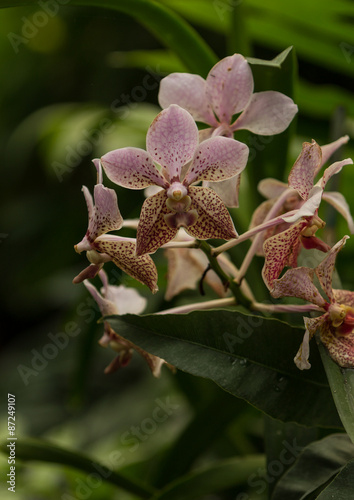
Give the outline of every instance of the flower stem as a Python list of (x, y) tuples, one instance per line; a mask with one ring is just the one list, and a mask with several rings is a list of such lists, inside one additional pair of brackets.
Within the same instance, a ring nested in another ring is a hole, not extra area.
[(219, 277), (226, 288), (230, 288), (236, 300), (236, 303), (244, 306), (247, 308), (249, 308), (252, 302), (249, 298), (247, 298), (241, 290), (238, 284), (224, 272), (219, 263), (216, 256), (213, 254), (213, 250), (211, 246), (205, 241), (199, 241), (199, 248), (202, 250), (209, 260), (210, 266), (213, 270)]
[(195, 303), (193, 304), (188, 304), (156, 312), (155, 314), (159, 315), (170, 314), (177, 314), (188, 313), (197, 310), (209, 309), (218, 308), (229, 307), (227, 306), (237, 305), (236, 301), (234, 297), (228, 297), (230, 298), (225, 298)]

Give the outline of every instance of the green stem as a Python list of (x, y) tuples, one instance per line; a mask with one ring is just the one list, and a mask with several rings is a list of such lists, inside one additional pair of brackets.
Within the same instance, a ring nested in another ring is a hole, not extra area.
[[(189, 71), (205, 77), (213, 65), (217, 62), (218, 58), (209, 46), (204, 40), (184, 19), (167, 7), (154, 0), (68, 0), (65, 6), (79, 6), (104, 8), (125, 13), (135, 18), (143, 25), (164, 45), (174, 51), (186, 66)], [(27, 6), (38, 6), (38, 0), (0, 0), (0, 8), (8, 7)]]
[(248, 35), (245, 24), (244, 5), (240, 2), (235, 2), (234, 1), (235, 5), (230, 4), (229, 26), (227, 42), (227, 48), (230, 55), (237, 53), (250, 57), (252, 56), (252, 49), (250, 44)]
[(225, 286), (230, 288), (235, 298), (237, 303), (244, 306), (249, 309), (252, 303), (252, 301), (246, 297), (240, 289), (239, 285), (237, 284), (224, 272), (219, 263), (216, 256), (213, 254), (213, 250), (211, 246), (205, 241), (199, 241), (199, 247), (204, 253), (207, 257), (209, 261), (211, 269), (217, 274)]

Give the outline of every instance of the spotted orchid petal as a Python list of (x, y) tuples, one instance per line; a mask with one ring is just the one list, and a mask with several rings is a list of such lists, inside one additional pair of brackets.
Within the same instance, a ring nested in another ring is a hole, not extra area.
[(176, 104), (188, 111), (193, 116), (194, 120), (209, 124), (215, 127), (219, 126), (217, 122), (205, 94), (206, 86), (206, 81), (198, 75), (183, 73), (172, 73), (161, 80), (158, 97), (159, 104), (164, 109), (172, 104)]
[(198, 239), (203, 240), (211, 238), (229, 240), (238, 236), (235, 230), (232, 220), (228, 211), (220, 197), (211, 189), (197, 186), (189, 186), (189, 194), (192, 201), (190, 209), (198, 212), (198, 218), (195, 224), (186, 229), (188, 233)]
[(184, 179), (183, 183), (187, 186), (195, 182), (202, 180), (217, 182), (228, 179), (240, 173), (246, 167), (249, 152), (248, 147), (244, 144), (236, 140), (223, 137), (215, 137), (202, 142), (196, 149), (188, 171)]
[(152, 185), (156, 185), (165, 188), (168, 186), (166, 179), (161, 175), (154, 164), (152, 157), (144, 149), (128, 147), (115, 150), (108, 153), (101, 158), (101, 164), (108, 178), (113, 182), (121, 186), (131, 189), (142, 189)]
[(113, 189), (106, 188), (101, 184), (96, 184), (94, 188), (94, 203), (90, 193), (86, 186), (83, 186), (82, 190), (84, 194), (88, 209), (89, 219), (87, 232), (82, 241), (75, 246), (76, 251), (78, 252), (91, 250), (93, 241), (99, 236), (113, 230), (119, 230), (124, 222), (119, 210), (116, 193)]
[(315, 274), (313, 269), (305, 267), (299, 267), (297, 268), (287, 270), (283, 277), (274, 281), (271, 294), (274, 298), (287, 297), (296, 297), (305, 300), (322, 308), (325, 308), (326, 302), (317, 289), (313, 282)]
[(237, 208), (239, 205), (239, 192), (241, 177), (241, 173), (231, 178), (217, 182), (203, 181), (203, 186), (208, 187), (214, 190), (220, 197), (224, 203), (228, 207)]
[[(346, 135), (337, 140), (326, 145), (321, 146), (322, 156), (322, 161), (320, 167), (319, 165), (319, 169), (327, 162), (334, 152), (336, 152), (338, 149), (349, 141), (349, 137), (350, 136)], [(317, 172), (316, 170), (315, 175), (317, 175), (318, 171)]]
[(327, 183), (333, 175), (334, 175), (340, 172), (344, 165), (353, 164), (353, 160), (349, 158), (344, 160), (336, 162), (331, 165), (325, 170), (322, 178), (320, 179), (322, 188), (324, 189)]
[(169, 182), (179, 181), (182, 167), (191, 160), (198, 145), (198, 129), (190, 113), (177, 105), (173, 104), (159, 113), (148, 129), (146, 140), (147, 150), (155, 162), (162, 166), (166, 172)]
[(267, 136), (281, 133), (288, 127), (298, 110), (292, 99), (284, 94), (274, 91), (263, 91), (265, 92), (254, 93), (244, 110), (231, 127), (233, 131), (244, 129), (248, 130), (254, 133)]
[(272, 290), (275, 280), (277, 279), (291, 257), (292, 253), (298, 252), (299, 250), (298, 242), (300, 233), (307, 225), (307, 221), (300, 221), (284, 231), (269, 238), (264, 242), (263, 249), (265, 257), (265, 261), (262, 273), (263, 279), (268, 288)]
[(229, 124), (233, 115), (243, 110), (251, 97), (254, 87), (252, 72), (246, 59), (241, 54), (234, 54), (223, 59), (216, 64), (210, 71), (206, 80), (206, 95), (219, 122)]
[(311, 318), (303, 317), (306, 329), (302, 344), (301, 345), (298, 352), (295, 357), (294, 361), (296, 365), (300, 370), (309, 369), (312, 367), (308, 360), (310, 352), (309, 342), (315, 334), (318, 328), (322, 328), (326, 323), (327, 318), (327, 314), (326, 314), (316, 318)]
[(301, 206), (296, 212), (296, 213), (290, 216), (284, 216), (283, 220), (288, 223), (293, 223), (297, 221), (303, 217), (309, 217), (313, 216), (320, 205), (322, 198), (323, 193), (323, 189), (321, 186), (321, 179), (310, 191), (308, 195), (308, 199)]
[(307, 200), (310, 192), (313, 187), (315, 174), (322, 163), (322, 152), (320, 147), (314, 140), (310, 143), (304, 142), (302, 146), (302, 151), (295, 162), (290, 172), (288, 179), (289, 186), (297, 191), (304, 200)]
[(261, 195), (268, 199), (277, 198), (283, 194), (288, 188), (287, 184), (275, 179), (269, 178), (265, 178), (258, 183), (257, 189)]
[(135, 251), (136, 247), (135, 241), (131, 241), (127, 238), (123, 238), (112, 235), (106, 235), (98, 237), (94, 243), (95, 248), (99, 251), (107, 254), (111, 257), (113, 262), (121, 269), (129, 275), (140, 282), (148, 286), (154, 294), (158, 289), (157, 284), (157, 272), (155, 264), (149, 255), (137, 256)]
[(337, 289), (333, 289), (333, 293), (335, 301), (341, 304), (347, 305), (351, 307), (354, 307), (354, 292), (346, 290)]
[(353, 234), (354, 232), (354, 222), (350, 210), (349, 206), (347, 202), (342, 194), (338, 192), (324, 192), (322, 198), (330, 204), (344, 217), (347, 222), (350, 233)]
[(341, 240), (334, 245), (328, 254), (316, 268), (315, 271), (317, 276), (324, 291), (332, 303), (334, 301), (334, 297), (332, 287), (332, 277), (336, 259), (338, 252), (342, 249), (346, 242), (349, 236), (344, 236)]
[(353, 331), (345, 335), (339, 335), (333, 327), (327, 322), (322, 325), (320, 329), (320, 339), (327, 349), (332, 359), (340, 366), (344, 368), (354, 368), (354, 333)]
[(173, 239), (176, 235), (178, 231), (178, 228), (172, 228), (167, 225), (164, 216), (172, 212), (166, 206), (167, 195), (165, 191), (161, 191), (145, 200), (141, 210), (140, 219), (137, 231), (137, 247), (136, 249), (137, 255), (142, 255), (146, 253), (153, 253), (164, 244)]

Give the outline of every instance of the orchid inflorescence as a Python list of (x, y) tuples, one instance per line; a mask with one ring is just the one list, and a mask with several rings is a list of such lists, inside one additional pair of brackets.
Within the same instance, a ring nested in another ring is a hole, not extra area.
[[(244, 277), (254, 255), (264, 256), (262, 277), (273, 298), (294, 297), (305, 300), (305, 304), (288, 304), (286, 311), (315, 313), (319, 315), (303, 318), (306, 328), (303, 342), (294, 360), (299, 369), (309, 369), (309, 342), (317, 330), (332, 359), (343, 367), (354, 367), (354, 292), (332, 289), (332, 278), (336, 257), (348, 237), (344, 237), (332, 247), (315, 235), (326, 224), (317, 214), (322, 199), (333, 206), (346, 220), (350, 232), (354, 233), (354, 224), (347, 202), (340, 193), (325, 191), (326, 183), (346, 165), (354, 163), (349, 158), (330, 164), (316, 181), (323, 166), (349, 138), (345, 136), (330, 144), (319, 146), (315, 140), (305, 143), (290, 172), (287, 184), (275, 179), (263, 179), (257, 188), (266, 199), (253, 213), (248, 231), (239, 236), (227, 207), (237, 207), (241, 174), (246, 167), (249, 154), (248, 146), (233, 137), (240, 128), (261, 135), (277, 135), (287, 129), (298, 110), (292, 99), (282, 93), (271, 91), (255, 93), (252, 72), (248, 61), (238, 53), (219, 61), (210, 71), (206, 79), (188, 73), (172, 73), (160, 82), (159, 102), (162, 109), (147, 131), (146, 150), (130, 147), (114, 150), (93, 161), (98, 173), (93, 198), (87, 188), (83, 187), (89, 215), (88, 229), (82, 241), (74, 246), (77, 252), (85, 251), (90, 264), (74, 279), (74, 283), (83, 282), (98, 304), (102, 315), (144, 312), (145, 301), (136, 290), (110, 285), (103, 269), (105, 263), (111, 261), (131, 277), (148, 286), (154, 294), (157, 290), (158, 273), (151, 255), (163, 248), (168, 261), (168, 282), (165, 299), (169, 300), (184, 289), (193, 288), (204, 278), (221, 298), (158, 312), (164, 314), (241, 304), (253, 311), (265, 309), (255, 298)], [(154, 192), (145, 198), (136, 227), (136, 239), (110, 234), (122, 228), (124, 222), (119, 210), (116, 192), (103, 185), (103, 170), (112, 183), (134, 191), (154, 187)], [(145, 357), (154, 375), (158, 375), (164, 361), (145, 352), (115, 332), (108, 323), (104, 321), (104, 335), (99, 343), (110, 346), (119, 354), (106, 371), (112, 371), (128, 363), (134, 349)], [(317, 249), (324, 253), (324, 259), (315, 268), (298, 267), (298, 259), (301, 249)], [(248, 239), (253, 240), (241, 266), (238, 270), (226, 252), (231, 248)], [(101, 293), (89, 282), (98, 274), (104, 285)], [(275, 303), (268, 307), (273, 313), (283, 311), (282, 306)], [(223, 244), (213, 247), (204, 240), (225, 240)], [(197, 121), (209, 126), (198, 131)]]

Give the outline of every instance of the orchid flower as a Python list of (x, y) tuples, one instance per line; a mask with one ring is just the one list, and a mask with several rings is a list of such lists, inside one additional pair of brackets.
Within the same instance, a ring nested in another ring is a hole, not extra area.
[[(306, 330), (302, 344), (294, 360), (299, 369), (309, 369), (311, 366), (308, 360), (309, 354), (309, 342), (318, 329), (320, 333), (320, 338), (334, 361), (342, 367), (354, 368), (354, 292), (343, 290), (333, 290), (332, 285), (332, 276), (335, 264), (336, 256), (350, 236), (344, 236), (330, 251), (321, 263), (314, 269), (303, 267), (288, 270), (282, 278), (274, 281), (274, 287), (271, 293), (273, 297), (278, 298), (287, 296), (300, 298), (317, 305), (324, 314), (314, 318), (304, 318)], [(314, 276), (318, 278), (321, 288), (329, 300), (324, 299), (314, 284)]]
[[(98, 273), (103, 285), (100, 293), (88, 280), (84, 280), (84, 284), (98, 305), (102, 316), (122, 314), (141, 314), (145, 308), (147, 301), (135, 289), (126, 287), (122, 285), (118, 286), (113, 285), (109, 285), (107, 274), (102, 270)], [(99, 341), (100, 345), (105, 347), (109, 346), (119, 354), (116, 357), (109, 366), (105, 369), (105, 373), (111, 373), (127, 365), (130, 361), (134, 350), (140, 354), (146, 361), (153, 375), (156, 377), (160, 376), (161, 368), (165, 361), (158, 357), (150, 354), (124, 338), (114, 331), (106, 320), (104, 322), (104, 333), (102, 337)]]
[[(246, 129), (256, 134), (267, 135), (273, 135), (284, 131), (288, 126), (298, 110), (292, 99), (282, 93), (274, 91), (267, 91), (254, 93), (254, 83), (251, 69), (246, 59), (241, 54), (234, 54), (219, 61), (210, 71), (206, 79), (194, 74), (182, 73), (172, 73), (161, 80), (158, 100), (163, 109), (172, 104), (177, 104), (190, 112), (195, 120), (208, 124), (210, 128), (201, 131), (202, 139), (217, 135), (221, 135), (232, 138), (235, 130)], [(234, 122), (233, 117), (241, 112)]]
[(79, 253), (86, 251), (87, 258), (92, 263), (78, 275), (73, 280), (74, 283), (79, 283), (86, 279), (90, 279), (96, 276), (103, 266), (105, 262), (112, 261), (122, 270), (140, 282), (147, 285), (154, 294), (157, 290), (157, 271), (155, 265), (150, 256), (147, 255), (138, 257), (135, 253), (136, 240), (132, 238), (126, 238), (107, 234), (109, 231), (118, 230), (123, 226), (123, 219), (119, 210), (115, 190), (104, 187), (102, 183), (97, 183), (94, 188), (94, 201), (87, 187), (83, 186), (83, 191), (87, 205), (89, 220), (87, 232), (82, 240), (74, 248)]
[(201, 180), (221, 181), (240, 173), (246, 166), (248, 155), (248, 146), (226, 137), (216, 137), (198, 144), (198, 129), (191, 115), (179, 106), (172, 105), (160, 112), (147, 131), (147, 151), (137, 148), (124, 148), (112, 151), (104, 155), (100, 161), (109, 179), (118, 185), (132, 189), (143, 189), (151, 185), (156, 185), (163, 189), (145, 200), (141, 211), (137, 234), (136, 255), (152, 253), (176, 236), (179, 228), (183, 227), (193, 237), (202, 240), (212, 238), (231, 239), (237, 236), (230, 214), (219, 196), (212, 189), (193, 185)]
[[(245, 129), (257, 134), (266, 135), (272, 135), (282, 133), (289, 125), (298, 109), (291, 98), (277, 91), (267, 91), (254, 93), (254, 81), (250, 66), (245, 58), (238, 53), (220, 60), (210, 71), (205, 81), (200, 75), (185, 73), (172, 73), (161, 80), (158, 99), (161, 107), (165, 109), (172, 104), (176, 104), (189, 111), (195, 120), (210, 125), (207, 129), (200, 130), (199, 135), (200, 142), (213, 136), (223, 136), (232, 138), (235, 131)], [(209, 181), (202, 184), (214, 189), (228, 207), (238, 207), (238, 194), (241, 174), (217, 184)], [(235, 115), (239, 115), (235, 120)]]
[(253, 217), (252, 225), (260, 223), (277, 199), (284, 199), (280, 212), (286, 212), (292, 210), (297, 210), (294, 215), (283, 217), (284, 224), (270, 229), (264, 236), (263, 250), (265, 257), (265, 262), (262, 273), (265, 284), (271, 289), (274, 281), (278, 277), (285, 266), (296, 267), (298, 255), (302, 247), (309, 249), (314, 248), (327, 253), (331, 247), (315, 236), (316, 231), (326, 225), (318, 216), (318, 208), (323, 197), (330, 203), (346, 218), (350, 231), (354, 233), (354, 223), (349, 210), (348, 204), (340, 193), (324, 193), (324, 189), (330, 178), (341, 170), (344, 165), (354, 163), (350, 158), (332, 164), (325, 170), (323, 175), (315, 185), (314, 179), (323, 164), (334, 150), (347, 139), (346, 137), (322, 148), (314, 141), (303, 144), (302, 151), (291, 170), (288, 180), (288, 187), (278, 181), (268, 180), (260, 186), (264, 193), (271, 194), (275, 197), (262, 204)]

